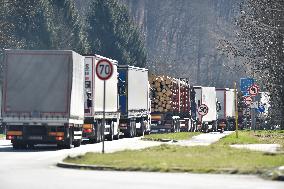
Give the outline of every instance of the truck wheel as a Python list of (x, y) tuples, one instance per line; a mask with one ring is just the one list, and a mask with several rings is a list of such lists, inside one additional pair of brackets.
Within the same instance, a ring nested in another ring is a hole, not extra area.
[(102, 141), (102, 136), (103, 138), (102, 133), (103, 133), (102, 130), (103, 129), (102, 126), (102, 122), (98, 122), (97, 129), (97, 138), (96, 143), (98, 143)]
[(28, 144), (27, 147), (29, 149), (35, 149), (35, 145), (33, 144)]
[(139, 131), (138, 129), (138, 132), (136, 128), (137, 134), (137, 136), (144, 136), (145, 134), (145, 127), (143, 121), (143, 119), (140, 123), (141, 125)]
[(125, 133), (124, 134), (125, 137), (128, 138), (132, 138), (133, 137), (132, 133), (133, 135), (132, 128), (133, 127), (129, 127)]
[(135, 125), (134, 123), (133, 128), (133, 137), (136, 137), (137, 135), (136, 123)]
[(27, 145), (23, 143), (18, 142), (14, 142), (12, 143), (13, 149), (17, 150), (22, 149), (26, 149), (27, 147)]
[(118, 128), (117, 135), (114, 136), (114, 140), (119, 140), (120, 136), (120, 132)]
[[(133, 138), (135, 136), (134, 127), (136, 127), (135, 124), (134, 125), (132, 121), (131, 123), (130, 131), (131, 135), (130, 133), (130, 138)], [(135, 122), (134, 121), (134, 123), (135, 123)]]
[(101, 126), (98, 122), (94, 127), (94, 138), (92, 138), (90, 139), (90, 143), (94, 144), (95, 143), (99, 143), (101, 138), (101, 134), (100, 136), (101, 130)]
[(114, 140), (119, 140), (120, 136), (118, 131), (118, 134), (116, 135), (114, 135)]
[(68, 138), (65, 144), (64, 143), (64, 148), (67, 149), (71, 149), (73, 146), (72, 141), (69, 137), (69, 140)]
[(70, 135), (69, 133), (69, 138), (67, 138), (64, 144), (64, 148), (67, 149), (71, 149), (73, 146), (73, 130), (69, 129)]
[(112, 122), (110, 126), (110, 131), (108, 136), (107, 137), (108, 142), (109, 141), (113, 141), (114, 136), (113, 133), (114, 128), (112, 127), (114, 127), (113, 122)]
[(74, 140), (74, 144), (73, 142), (74, 146), (75, 147), (80, 147), (82, 141), (79, 139), (78, 140)]

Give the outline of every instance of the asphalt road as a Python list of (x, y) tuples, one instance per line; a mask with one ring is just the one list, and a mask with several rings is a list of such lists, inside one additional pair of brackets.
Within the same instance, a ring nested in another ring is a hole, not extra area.
[[(56, 162), (69, 155), (73, 156), (84, 153), (88, 151), (101, 151), (101, 144), (92, 144), (82, 145), (81, 147), (68, 150), (57, 150), (55, 146), (40, 146), (33, 150), (13, 150), (9, 141), (4, 140), (0, 140), (0, 189), (40, 189), (87, 188), (109, 188), (138, 189), (143, 188), (152, 189), (170, 189), (185, 188), (208, 189), (208, 187), (214, 188), (239, 189), (245, 188), (268, 189), (284, 189), (284, 182), (270, 181), (261, 179), (255, 176), (239, 175), (203, 174), (175, 173), (156, 173), (134, 172), (97, 171), (78, 170), (59, 168), (55, 166)], [(110, 152), (125, 149), (135, 149), (144, 148), (150, 146), (159, 145), (156, 142), (142, 141), (137, 138), (131, 139), (123, 139), (111, 142), (105, 141), (106, 152)]]

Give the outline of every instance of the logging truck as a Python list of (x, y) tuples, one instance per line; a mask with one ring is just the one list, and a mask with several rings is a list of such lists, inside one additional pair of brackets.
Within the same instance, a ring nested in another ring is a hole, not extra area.
[(190, 86), (187, 79), (181, 79), (173, 78), (166, 76), (155, 76), (153, 75), (149, 77), (149, 81), (151, 86), (151, 96), (152, 100), (151, 109), (151, 132), (170, 132), (189, 131), (191, 127), (190, 104)]
[(121, 114), (120, 119), (119, 127), (121, 134), (127, 137), (141, 136), (150, 132), (150, 122), (151, 118), (150, 113), (151, 102), (149, 96), (148, 70), (144, 68), (137, 67), (125, 65), (119, 65), (118, 68), (119, 74), (118, 78), (119, 78), (118, 90), (119, 98), (119, 109)]
[(4, 75), (2, 113), (3, 121), (7, 128), (6, 139), (11, 140), (14, 149), (31, 147), (37, 144), (41, 144), (52, 143), (64, 148), (71, 148), (71, 146), (80, 146), (82, 138), (82, 127), (84, 119), (84, 57), (72, 51), (58, 50), (54, 51), (44, 50), (5, 50), (4, 55)]
[[(112, 141), (113, 139), (118, 140), (120, 135), (118, 126), (119, 122), (120, 115), (118, 105), (118, 97), (117, 88), (118, 80), (117, 61), (98, 55), (91, 56), (85, 56), (85, 94), (84, 92), (85, 100), (83, 134), (83, 139), (88, 140), (92, 143), (99, 142), (105, 139)], [(105, 95), (105, 126), (103, 129), (103, 103), (104, 81), (99, 78), (96, 73), (95, 69), (98, 62), (103, 59), (103, 60), (107, 60), (112, 63), (113, 67), (113, 74), (105, 83), (106, 92)]]

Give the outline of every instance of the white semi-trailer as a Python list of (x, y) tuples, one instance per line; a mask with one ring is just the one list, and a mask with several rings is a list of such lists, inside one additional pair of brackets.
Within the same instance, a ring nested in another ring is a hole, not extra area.
[[(84, 91), (85, 98), (85, 116), (83, 130), (83, 139), (87, 139), (92, 143), (101, 141), (106, 137), (108, 140), (119, 139), (119, 129), (118, 127), (120, 115), (118, 108), (119, 107), (118, 100), (119, 97), (117, 92), (118, 78), (117, 61), (109, 59), (99, 55), (92, 56), (85, 56), (85, 93)], [(97, 63), (101, 60), (107, 60), (112, 63), (113, 67), (113, 72), (112, 77), (105, 81), (106, 85), (105, 102), (105, 116), (106, 124), (103, 132), (103, 103), (104, 81), (98, 78), (95, 70)]]
[(50, 51), (46, 50), (5, 50), (4, 59), (4, 70), (2, 112), (3, 122), (7, 128), (6, 138), (12, 142), (14, 148), (22, 148), (31, 147), (36, 144), (40, 144), (51, 143), (56, 144), (60, 147), (69, 148), (73, 146), (80, 146), (82, 138), (82, 129), (84, 118), (84, 57), (72, 51), (68, 51), (54, 50)]
[[(216, 126), (217, 122), (216, 123), (217, 117), (217, 108), (216, 104), (217, 104), (216, 94), (215, 87), (208, 87), (194, 86), (195, 96), (195, 100), (197, 107), (197, 114), (196, 112), (198, 123), (199, 121), (200, 128), (198, 128), (206, 132), (210, 130), (216, 130)], [(200, 115), (198, 112), (198, 107), (202, 106), (200, 105), (205, 105), (208, 107), (208, 111), (206, 115)]]
[(234, 125), (235, 113), (235, 102), (234, 89), (224, 88), (217, 88), (216, 91), (217, 98), (218, 102), (220, 105), (220, 109), (218, 112), (218, 130), (219, 128), (222, 132), (224, 129), (228, 129), (232, 130)]
[[(5, 129), (2, 123), (2, 115), (0, 110), (0, 133), (5, 133)], [(0, 108), (2, 105), (2, 84), (0, 80)]]
[(150, 132), (150, 110), (151, 106), (150, 102), (149, 93), (148, 70), (144, 68), (140, 68), (131, 66), (122, 65), (118, 67), (119, 73), (119, 92), (120, 96), (119, 101), (121, 116), (120, 123), (119, 127), (121, 132), (127, 137), (133, 137), (137, 135), (143, 135), (146, 131), (146, 133)]

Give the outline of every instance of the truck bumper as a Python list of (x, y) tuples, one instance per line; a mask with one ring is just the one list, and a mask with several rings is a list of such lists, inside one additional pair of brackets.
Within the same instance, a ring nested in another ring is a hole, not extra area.
[(57, 127), (53, 126), (47, 126), (35, 125), (31, 126), (15, 125), (9, 125), (7, 128), (6, 139), (11, 141), (14, 145), (14, 143), (36, 144), (57, 144), (64, 143), (66, 139), (66, 137), (70, 137), (69, 136), (64, 126)]
[(163, 125), (159, 126), (151, 127), (151, 133), (170, 133), (172, 129), (173, 128), (166, 126), (161, 126)]

